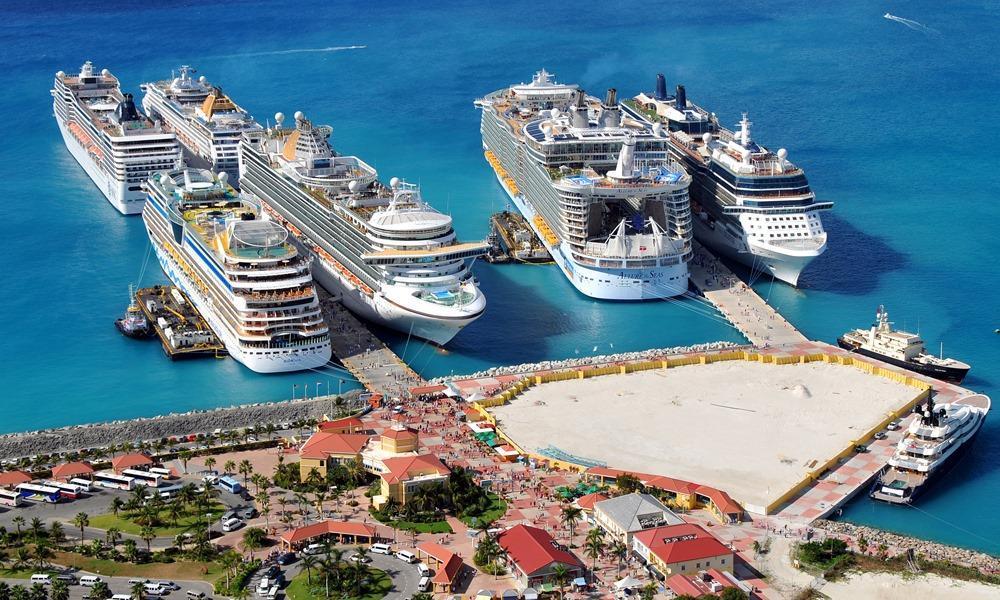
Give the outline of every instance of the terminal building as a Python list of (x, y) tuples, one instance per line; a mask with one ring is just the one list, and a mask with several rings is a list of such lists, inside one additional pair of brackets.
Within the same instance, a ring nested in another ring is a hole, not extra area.
[(685, 523), (678, 525), (670, 525), (642, 531), (635, 534), (632, 539), (631, 550), (645, 561), (647, 565), (661, 581), (676, 574), (695, 575), (704, 570), (715, 569), (719, 571), (732, 572), (735, 553), (698, 525)]
[(612, 537), (627, 545), (631, 544), (633, 535), (644, 530), (670, 525), (679, 525), (685, 522), (650, 494), (632, 493), (596, 502), (593, 506), (593, 521)]

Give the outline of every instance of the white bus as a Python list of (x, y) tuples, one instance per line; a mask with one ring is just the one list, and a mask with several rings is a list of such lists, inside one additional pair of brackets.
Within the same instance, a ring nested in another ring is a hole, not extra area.
[(135, 485), (144, 485), (154, 487), (158, 487), (163, 479), (162, 475), (146, 471), (142, 471), (133, 469), (126, 469), (122, 471), (122, 475), (135, 479)]
[(95, 484), (106, 488), (115, 489), (119, 489), (128, 491), (132, 489), (134, 485), (134, 479), (130, 477), (120, 476), (112, 473), (104, 472), (100, 472), (94, 474), (94, 480)]
[(93, 482), (90, 480), (79, 478), (72, 478), (68, 482), (79, 487), (83, 491), (88, 493), (92, 491)]
[(0, 505), (12, 507), (18, 507), (23, 503), (22, 498), (20, 493), (14, 490), (4, 489), (0, 488)]
[(52, 481), (45, 481), (44, 485), (58, 489), (63, 497), (71, 499), (77, 499), (84, 492), (81, 488), (75, 484)]
[(60, 499), (60, 490), (53, 487), (28, 483), (23, 483), (16, 486), (16, 490), (23, 498), (28, 500), (55, 503)]
[(174, 478), (171, 470), (161, 467), (152, 467), (148, 469), (149, 473), (159, 475), (165, 480), (169, 480)]

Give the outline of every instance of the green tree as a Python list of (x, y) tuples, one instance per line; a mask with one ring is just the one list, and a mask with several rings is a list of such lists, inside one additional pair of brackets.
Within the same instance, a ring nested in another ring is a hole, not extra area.
[(123, 543), (123, 553), (127, 561), (134, 563), (138, 562), (139, 557), (137, 544), (134, 539), (126, 539)]
[(628, 494), (636, 492), (644, 492), (645, 488), (639, 479), (633, 473), (622, 473), (616, 479), (615, 486), (620, 494)]
[(318, 560), (314, 555), (308, 554), (304, 554), (301, 559), (301, 567), (305, 569), (307, 573), (307, 582), (311, 587), (312, 583), (312, 569), (317, 566)]
[(35, 583), (29, 589), (27, 595), (30, 600), (48, 600), (48, 591), (44, 584), (40, 583)]
[(194, 457), (194, 453), (188, 449), (184, 449), (179, 452), (178, 457), (182, 463), (183, 469), (186, 475), (188, 471), (188, 462)]
[(235, 461), (230, 459), (225, 462), (223, 467), (224, 473), (228, 475), (234, 473), (237, 467)]
[(575, 534), (575, 528), (582, 516), (582, 511), (580, 508), (573, 506), (564, 506), (561, 512), (561, 521), (569, 529), (570, 535), (570, 545), (572, 545)]
[(21, 540), (22, 528), (26, 521), (23, 516), (17, 515), (12, 519), (12, 523), (15, 525), (17, 533), (17, 537), (19, 541)]
[(53, 544), (58, 545), (62, 543), (65, 539), (65, 533), (64, 528), (61, 522), (55, 521), (49, 526), (49, 539)]
[(217, 464), (217, 460), (214, 457), (210, 456), (204, 459), (205, 470), (209, 471), (213, 471), (216, 464)]
[(44, 523), (39, 517), (32, 517), (29, 527), (33, 543), (38, 544), (45, 533), (45, 528)]
[(110, 504), (110, 508), (114, 516), (117, 517), (119, 513), (125, 506), (125, 502), (121, 498), (115, 497)]
[(39, 543), (34, 546), (34, 555), (37, 568), (42, 569), (47, 563), (48, 559), (54, 555), (53, 551), (44, 543)]
[(105, 535), (106, 542), (113, 551), (116, 548), (119, 541), (121, 541), (122, 537), (121, 531), (118, 528), (112, 527), (106, 530)]
[(720, 595), (720, 600), (748, 600), (748, 595), (740, 589), (736, 587), (726, 587)]
[(620, 539), (615, 539), (611, 544), (609, 550), (612, 555), (617, 559), (617, 571), (616, 578), (620, 576), (623, 562), (628, 556), (628, 548)]
[(72, 524), (80, 529), (80, 540), (82, 544), (84, 537), (84, 529), (90, 525), (89, 516), (84, 512), (80, 512), (72, 519)]
[(147, 548), (147, 553), (150, 553), (151, 541), (156, 538), (156, 533), (152, 526), (147, 525), (143, 525), (140, 530), (140, 536), (146, 544)]
[(593, 578), (596, 582), (596, 562), (603, 552), (605, 548), (605, 544), (603, 539), (603, 535), (590, 535), (596, 532), (604, 532), (598, 528), (594, 528), (588, 533), (585, 545), (585, 554), (592, 559), (592, 568), (591, 570)]
[(144, 590), (144, 585), (141, 581), (137, 581), (132, 584), (130, 590), (130, 594), (133, 600), (144, 600), (145, 588)]
[(99, 581), (92, 587), (86, 597), (90, 600), (107, 600), (113, 595), (107, 583), (103, 581)]
[(552, 573), (552, 577), (558, 588), (559, 589), (560, 599), (564, 598), (566, 585), (569, 581), (569, 573), (565, 566), (561, 564), (556, 564), (553, 569)]
[(657, 586), (654, 582), (650, 582), (641, 588), (640, 592), (640, 596), (642, 600), (653, 600), (656, 594), (657, 590)]
[(262, 528), (252, 527), (246, 529), (243, 534), (243, 546), (247, 553), (247, 559), (249, 560), (254, 552), (262, 547), (264, 542), (266, 539), (266, 533)]
[(244, 488), (248, 483), (248, 478), (254, 471), (252, 464), (248, 459), (244, 459), (240, 461), (238, 469), (240, 474), (243, 475), (244, 481)]
[[(55, 580), (52, 584), (49, 596), (50, 600), (69, 600), (70, 592), (67, 582), (62, 580)], [(0, 597), (4, 597), (1, 593)]]

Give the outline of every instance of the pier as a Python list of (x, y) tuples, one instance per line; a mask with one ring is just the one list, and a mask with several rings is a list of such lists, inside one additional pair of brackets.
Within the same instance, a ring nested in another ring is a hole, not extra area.
[(363, 323), (341, 304), (339, 300), (330, 296), (323, 288), (318, 288), (323, 315), (330, 329), (332, 353), (343, 365), (368, 391), (380, 394), (387, 398), (402, 398), (410, 387), (426, 385), (426, 382), (368, 329)]
[(225, 347), (187, 297), (175, 286), (155, 286), (137, 290), (135, 295), (137, 303), (155, 331), (167, 356), (173, 360), (206, 356), (222, 358), (228, 355)]
[(697, 242), (693, 242), (694, 255), (689, 264), (690, 282), (755, 346), (762, 347), (803, 343), (808, 339), (729, 269), (723, 263)]

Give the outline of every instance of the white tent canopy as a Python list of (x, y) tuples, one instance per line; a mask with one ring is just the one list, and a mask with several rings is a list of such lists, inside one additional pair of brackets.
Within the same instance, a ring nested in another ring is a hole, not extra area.
[(641, 581), (631, 576), (628, 576), (620, 580), (615, 583), (615, 588), (619, 590), (628, 589), (638, 587), (642, 585)]

